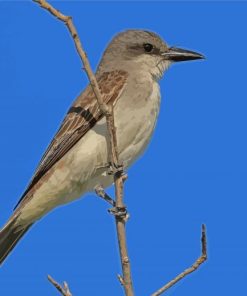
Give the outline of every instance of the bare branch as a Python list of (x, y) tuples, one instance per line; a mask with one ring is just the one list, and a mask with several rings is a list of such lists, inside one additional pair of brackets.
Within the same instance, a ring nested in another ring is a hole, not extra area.
[(193, 272), (199, 268), (199, 266), (207, 260), (207, 245), (206, 232), (206, 228), (204, 224), (202, 225), (201, 240), (201, 244), (202, 248), (201, 255), (194, 263), (192, 266), (185, 270), (180, 274), (172, 280), (157, 291), (150, 296), (158, 296), (160, 295), (177, 283), (179, 281), (185, 277), (189, 274)]
[[(117, 229), (117, 233), (121, 260), (122, 266), (123, 276), (118, 275), (119, 283), (123, 286), (125, 290), (125, 295), (132, 296), (133, 291), (131, 290), (132, 286), (132, 283), (130, 269), (130, 262), (128, 257), (127, 248), (125, 225), (129, 217), (126, 208), (123, 203), (122, 195), (123, 185), (124, 181), (128, 178), (126, 174), (120, 174), (120, 170), (114, 175), (115, 185), (117, 181), (119, 183), (115, 187), (115, 193), (117, 198), (121, 198), (120, 202), (116, 198), (116, 202), (108, 195), (105, 192), (102, 186), (97, 186), (95, 189), (96, 194), (107, 202), (114, 206), (114, 207), (109, 210), (110, 213), (115, 216), (115, 220)], [(117, 206), (117, 201), (119, 202), (119, 206)]]
[(94, 74), (87, 58), (86, 52), (84, 50), (78, 34), (76, 29), (73, 23), (72, 18), (71, 16), (67, 16), (62, 14), (61, 12), (56, 9), (46, 1), (44, 0), (31, 0), (39, 4), (41, 7), (49, 12), (59, 20), (63, 22), (67, 27), (74, 41), (75, 46), (82, 63), (86, 73), (91, 85), (94, 92), (100, 108), (103, 114), (106, 115), (109, 113), (107, 104), (104, 103), (102, 98), (98, 84)]
[(113, 169), (115, 187), (116, 205), (115, 217), (118, 239), (123, 275), (123, 287), (127, 296), (133, 296), (133, 291), (130, 267), (130, 264), (127, 251), (125, 224), (127, 220), (126, 215), (126, 208), (123, 202), (123, 184), (126, 177), (123, 173), (123, 167), (119, 163), (119, 158), (117, 146), (116, 128), (114, 122), (114, 118), (113, 107), (106, 104), (103, 101), (97, 81), (89, 63), (87, 56), (83, 48), (76, 29), (70, 16), (66, 16), (64, 15), (44, 0), (32, 0), (37, 3), (66, 25), (74, 41), (76, 49), (79, 55), (91, 85), (97, 100), (100, 109), (106, 117), (107, 126), (110, 137), (109, 138), (109, 155), (110, 163)]
[(72, 295), (70, 291), (67, 283), (65, 281), (64, 284), (63, 288), (58, 282), (57, 282), (49, 275), (47, 277), (48, 279), (60, 293), (61, 295), (66, 296), (72, 296)]

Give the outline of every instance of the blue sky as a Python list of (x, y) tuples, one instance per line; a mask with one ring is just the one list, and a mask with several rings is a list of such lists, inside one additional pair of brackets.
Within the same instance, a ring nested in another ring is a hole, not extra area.
[[(246, 131), (247, 117), (246, 69), (247, 65), (246, 17), (247, 3), (242, 2), (65, 2), (55, 2), (55, 5), (66, 14), (72, 15), (94, 70), (105, 47), (114, 34), (127, 28), (144, 28), (157, 32), (170, 44), (201, 52), (208, 58), (204, 61), (180, 63), (171, 67), (161, 82), (162, 102), (158, 125), (151, 143), (144, 156), (129, 170), (129, 178), (126, 184), (126, 201), (131, 217), (127, 227), (129, 249), (136, 295), (149, 295), (192, 263), (200, 253), (200, 226), (206, 222), (208, 234), (209, 260), (201, 269), (170, 290), (166, 295), (245, 295), (247, 290), (245, 282), (247, 271), (246, 205), (247, 151)], [(28, 182), (37, 164), (70, 104), (87, 82), (70, 37), (65, 27), (32, 2), (25, 1), (5, 2), (0, 1), (0, 124), (1, 136), (0, 157), (1, 166), (0, 207), (0, 223), (4, 224)], [(59, 281), (67, 280), (74, 295), (122, 295), (116, 276), (120, 269), (113, 218), (107, 212), (108, 205), (92, 195), (54, 211), (36, 224), (20, 243), (0, 270), (0, 295), (56, 295), (56, 290), (45, 280), (48, 273)]]

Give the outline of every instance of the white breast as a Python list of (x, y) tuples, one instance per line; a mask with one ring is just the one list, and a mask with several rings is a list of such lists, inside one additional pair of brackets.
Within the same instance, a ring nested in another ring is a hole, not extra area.
[(127, 124), (125, 129), (121, 133), (118, 140), (120, 148), (120, 158), (124, 163), (126, 167), (130, 166), (144, 151), (151, 139), (152, 134), (154, 130), (156, 124), (160, 106), (160, 89), (158, 83), (154, 82), (152, 90), (149, 96), (145, 99), (143, 103), (143, 107), (138, 109), (139, 110), (134, 110), (130, 113), (130, 117)]

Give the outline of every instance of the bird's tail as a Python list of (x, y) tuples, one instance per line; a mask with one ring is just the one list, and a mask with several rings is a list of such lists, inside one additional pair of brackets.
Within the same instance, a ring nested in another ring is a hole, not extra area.
[(0, 234), (0, 265), (2, 264), (8, 255), (10, 253), (17, 243), (31, 226), (32, 224), (29, 225), (21, 229), (18, 229), (14, 222), (15, 222), (14, 218), (13, 220), (11, 220), (1, 229)]

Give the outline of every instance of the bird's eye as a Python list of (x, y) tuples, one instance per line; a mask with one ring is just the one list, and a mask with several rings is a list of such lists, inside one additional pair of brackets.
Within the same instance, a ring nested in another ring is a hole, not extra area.
[(144, 50), (147, 52), (151, 52), (153, 50), (154, 46), (152, 44), (148, 43), (144, 43), (143, 46)]

